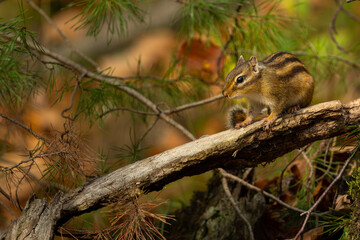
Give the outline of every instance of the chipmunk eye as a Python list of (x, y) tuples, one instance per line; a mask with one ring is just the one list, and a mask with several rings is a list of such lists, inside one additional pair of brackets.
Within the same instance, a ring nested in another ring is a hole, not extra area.
[(237, 76), (236, 83), (238, 84), (242, 83), (244, 81), (244, 77), (243, 76), (239, 76), (238, 78)]

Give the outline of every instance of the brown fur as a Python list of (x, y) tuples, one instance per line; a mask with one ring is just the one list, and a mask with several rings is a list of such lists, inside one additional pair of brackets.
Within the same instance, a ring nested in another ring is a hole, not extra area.
[[(255, 56), (246, 61), (241, 57), (233, 70), (228, 75), (226, 79), (223, 91), (224, 96), (231, 98), (247, 97), (249, 101), (249, 105), (246, 118), (241, 126), (245, 126), (251, 124), (256, 116), (260, 113), (263, 108), (268, 107), (271, 113), (265, 120), (268, 124), (278, 117), (281, 113), (285, 112), (289, 109), (296, 109), (308, 106), (311, 102), (314, 89), (314, 80), (302, 62), (292, 54), (283, 52), (278, 52), (267, 57), (262, 61), (258, 61)], [(244, 80), (242, 83), (237, 83), (237, 77), (242, 76)]]

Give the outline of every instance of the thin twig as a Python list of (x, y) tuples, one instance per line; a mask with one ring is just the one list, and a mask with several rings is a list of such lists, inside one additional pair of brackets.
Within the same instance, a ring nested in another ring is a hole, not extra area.
[(332, 40), (336, 45), (338, 49), (345, 53), (349, 53), (345, 49), (340, 46), (335, 37), (334, 34), (336, 34), (335, 23), (337, 17), (339, 13), (342, 8), (342, 4), (343, 5), (345, 0), (340, 0), (336, 11), (333, 16), (329, 27), (330, 36)]
[(220, 94), (206, 99), (205, 99), (195, 102), (194, 102), (177, 107), (173, 109), (163, 111), (163, 113), (168, 114), (170, 114), (178, 112), (195, 107), (206, 104), (216, 101), (220, 99), (224, 98), (224, 96)]
[(283, 176), (287, 168), (301, 155), (301, 153), (305, 151), (311, 144), (312, 143), (308, 144), (299, 150), (297, 154), (293, 157), (291, 161), (289, 161), (283, 169), (282, 169), (279, 180), (278, 192), (279, 196), (282, 192), (282, 184)]
[(117, 111), (127, 111), (138, 114), (147, 115), (158, 115), (158, 113), (152, 112), (148, 112), (140, 111), (135, 109), (124, 107), (115, 107), (117, 108), (112, 108), (108, 110), (100, 115), (99, 114), (99, 118), (103, 118), (106, 115), (112, 112)]
[(36, 133), (29, 127), (24, 124), (1, 113), (0, 112), (0, 117), (4, 118), (9, 121), (21, 127), (27, 131), (32, 135), (37, 138), (49, 144), (50, 144), (50, 141), (48, 140)]
[[(237, 205), (229, 189), (227, 181), (224, 175), (223, 174), (222, 180), (221, 178), (223, 188), (225, 193), (238, 214), (245, 224), (247, 225), (250, 237), (251, 240), (255, 240), (253, 231), (251, 225), (244, 215), (243, 215), (241, 211)], [(218, 169), (222, 175), (222, 169)]]
[(39, 49), (31, 44), (29, 44), (30, 47), (42, 54), (52, 58), (66, 65), (76, 71), (98, 82), (105, 83), (111, 85), (120, 90), (133, 97), (144, 104), (159, 115), (160, 118), (166, 122), (179, 130), (187, 137), (191, 140), (196, 140), (195, 136), (191, 133), (184, 127), (171, 118), (169, 117), (158, 109), (157, 105), (136, 90), (125, 85), (125, 83), (110, 77), (90, 71), (81, 65), (73, 61), (72, 60), (61, 55), (53, 52), (42, 46), (41, 49)]
[[(172, 109), (166, 110), (161, 110), (162, 113), (167, 114), (167, 115), (186, 110), (192, 108), (210, 103), (218, 100), (224, 97), (221, 95), (216, 95), (216, 96), (205, 99), (180, 106)], [(114, 111), (127, 111), (139, 114), (146, 115), (158, 115), (158, 113), (152, 112), (148, 112), (140, 111), (138, 110), (125, 107), (117, 107), (108, 110), (100, 115), (99, 118), (101, 118), (110, 113)]]
[[(330, 157), (329, 163), (327, 168), (325, 172), (324, 172), (322, 176), (321, 176), (316, 180), (318, 181), (322, 180), (329, 172), (331, 168), (332, 162), (332, 157)], [(326, 166), (326, 159), (333, 139), (330, 139), (325, 150), (323, 162), (324, 166)]]
[(30, 157), (30, 158), (23, 161), (13, 166), (9, 167), (4, 167), (0, 166), (0, 171), (3, 172), (7, 172), (11, 171), (16, 168), (20, 167), (22, 165), (32, 161), (38, 158), (43, 158), (52, 156), (57, 155), (64, 154), (67, 152), (60, 152), (61, 151), (52, 153), (44, 154), (40, 154)]
[(310, 171), (306, 181), (306, 185), (305, 187), (307, 192), (308, 202), (309, 204), (310, 202), (310, 198), (311, 194), (310, 193), (311, 185), (313, 181), (312, 180), (314, 173), (314, 169), (311, 161), (307, 155), (303, 152), (302, 151), (302, 155), (308, 164), (309, 166)]
[(52, 20), (48, 14), (39, 7), (31, 0), (26, 0), (30, 6), (34, 9), (45, 18), (48, 23), (54, 27), (61, 36), (63, 39), (66, 45), (73, 51), (81, 57), (90, 63), (96, 70), (96, 71), (100, 72), (100, 69), (97, 63), (89, 57), (85, 55), (85, 54), (81, 52), (73, 46), (67, 37), (54, 21)]
[(355, 68), (360, 68), (360, 64), (357, 63), (341, 57), (337, 56), (331, 56), (333, 55), (327, 56), (322, 56), (314, 54), (301, 51), (294, 51), (293, 54), (298, 55), (313, 57), (317, 59), (325, 59), (329, 58), (330, 59), (334, 59), (345, 63)]
[(165, 79), (160, 77), (148, 75), (143, 75), (125, 76), (124, 77), (118, 76), (110, 76), (108, 75), (107, 77), (115, 79), (125, 81), (127, 80), (140, 79), (138, 80), (145, 79), (159, 81), (168, 83), (171, 82), (175, 82), (180, 80), (183, 76), (184, 75), (179, 75), (178, 77), (174, 78)]
[(77, 80), (77, 82), (74, 88), (71, 96), (71, 100), (69, 106), (67, 108), (63, 109), (62, 113), (61, 111), (61, 116), (66, 119), (69, 119), (70, 121), (74, 121), (74, 118), (72, 118), (69, 116), (65, 116), (65, 113), (71, 109), (73, 105), (74, 101), (74, 99), (76, 92), (80, 85), (82, 80), (85, 76), (85, 74), (82, 74)]
[[(325, 146), (325, 141), (322, 140), (319, 145), (316, 149), (316, 151), (312, 153), (310, 157), (309, 158), (311, 161), (319, 156), (319, 155), (323, 150), (323, 149)], [(308, 153), (313, 149), (309, 149), (305, 152), (306, 155), (310, 154)]]
[(189, 139), (194, 140), (196, 139), (195, 136), (180, 124), (159, 110), (157, 106), (151, 101), (143, 95), (135, 90), (126, 86), (119, 85), (121, 86), (114, 86), (117, 88), (121, 90), (129, 95), (134, 97), (147, 106), (153, 111), (158, 113), (159, 117), (182, 132), (183, 134), (189, 138)]
[(15, 219), (17, 218), (16, 214), (3, 202), (0, 200), (0, 205), (6, 209)]
[[(13, 205), (19, 209), (21, 209), (21, 206), (18, 205), (18, 203), (15, 198), (12, 197), (11, 186), (11, 184), (16, 185), (16, 182), (12, 179), (16, 177), (15, 176), (11, 171), (10, 174), (6, 174), (5, 177), (6, 181), (5, 181), (7, 189), (9, 190), (10, 194), (9, 198), (10, 200), (13, 204)], [(10, 175), (12, 176), (9, 176)]]
[(360, 22), (360, 18), (357, 16), (348, 11), (347, 9), (343, 8), (342, 4), (341, 6), (341, 10), (351, 18), (356, 21), (359, 22)]
[(13, 199), (0, 187), (0, 193), (6, 198), (10, 201), (12, 202), (15, 200)]
[(15, 200), (16, 199), (14, 199), (0, 187), (0, 193), (13, 204), (15, 205), (13, 206), (17, 206), (17, 204)]
[(226, 177), (234, 180), (238, 182), (248, 188), (252, 190), (254, 190), (261, 193), (277, 202), (281, 205), (289, 209), (300, 213), (304, 213), (305, 211), (301, 209), (294, 207), (291, 206), (281, 200), (273, 195), (265, 191), (264, 191), (257, 187), (251, 184), (240, 178), (225, 171), (224, 169), (218, 168), (218, 169), (222, 175)]
[[(245, 182), (247, 178), (254, 169), (253, 167), (251, 168), (246, 169), (246, 170), (243, 174), (242, 178)], [(239, 190), (239, 194), (240, 194), (242, 190), (242, 186), (244, 185), (240, 184), (238, 185), (240, 185)]]
[(20, 199), (18, 194), (20, 187), (21, 184), (23, 180), (27, 180), (32, 189), (32, 186), (29, 179), (30, 179), (29, 174), (32, 167), (35, 162), (33, 160), (28, 167), (27, 165), (27, 169), (24, 169), (20, 166), (17, 168), (18, 170), (22, 175), (22, 176), (18, 182), (17, 183), (15, 191), (16, 199), (19, 208), (22, 212), (23, 209), (20, 203)]
[(345, 170), (350, 163), (353, 158), (356, 154), (358, 151), (359, 147), (360, 146), (356, 147), (350, 157), (347, 159), (338, 175), (336, 177), (330, 184), (322, 194), (319, 198), (310, 209), (300, 215), (306, 215), (306, 217), (301, 228), (294, 238), (294, 240), (297, 240), (304, 230), (307, 223), (309, 219), (311, 214), (321, 202), (329, 191), (342, 176), (344, 174)]
[(147, 135), (154, 127), (159, 119), (158, 116), (154, 121), (148, 128), (144, 133), (140, 139), (139, 140), (140, 143)]
[[(217, 73), (219, 78), (221, 71), (220, 67), (221, 61), (221, 60), (223, 57), (225, 52), (229, 45), (233, 40), (235, 32), (236, 32), (235, 29), (237, 29), (238, 25), (237, 23), (238, 17), (234, 17), (234, 22), (236, 27), (233, 28), (229, 36), (222, 49), (222, 50), (217, 58)], [(239, 4), (236, 10), (236, 15), (241, 10), (242, 6), (243, 5)]]

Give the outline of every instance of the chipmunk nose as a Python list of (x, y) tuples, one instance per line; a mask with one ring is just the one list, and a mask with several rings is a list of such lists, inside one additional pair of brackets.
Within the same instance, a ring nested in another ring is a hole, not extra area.
[(226, 90), (222, 90), (222, 95), (226, 97), (228, 97), (228, 94), (224, 91)]

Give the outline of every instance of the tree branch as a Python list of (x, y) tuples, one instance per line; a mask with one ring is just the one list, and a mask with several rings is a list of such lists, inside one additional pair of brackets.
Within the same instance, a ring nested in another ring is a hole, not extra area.
[(310, 209), (300, 215), (306, 215), (306, 217), (301, 228), (294, 238), (294, 240), (297, 240), (303, 232), (308, 221), (312, 212), (314, 211), (324, 198), (332, 187), (334, 186), (336, 182), (340, 180), (345, 171), (345, 170), (357, 152), (359, 148), (360, 147), (356, 147), (351, 155), (345, 162), (341, 170), (337, 176), (336, 177), (325, 190), (321, 195), (318, 200), (314, 203)]
[[(126, 166), (92, 182), (85, 186), (77, 189), (67, 195), (68, 199), (63, 208), (63, 214), (70, 216), (87, 211), (110, 199), (114, 193), (125, 193), (135, 187), (147, 191), (160, 190), (167, 184), (183, 177), (202, 173), (215, 168), (221, 167), (225, 168), (234, 167), (238, 168), (253, 167), (261, 163), (271, 162), (284, 154), (309, 143), (321, 139), (326, 139), (349, 131), (348, 125), (360, 125), (360, 99), (347, 104), (342, 104), (338, 101), (327, 102), (303, 109), (294, 114), (288, 115), (276, 120), (271, 126), (271, 131), (263, 131), (260, 121), (245, 128), (237, 130), (232, 129), (199, 139), (159, 154)], [(237, 150), (236, 159), (231, 155)]]
[[(93, 72), (89, 70), (83, 66), (77, 63), (70, 59), (49, 50), (43, 46), (35, 46), (30, 43), (29, 46), (40, 54), (51, 58), (59, 62), (62, 66), (75, 72), (80, 73), (82, 77), (87, 77), (97, 82), (104, 83), (111, 85), (123, 92), (136, 99), (145, 105), (158, 115), (160, 118), (180, 131), (188, 138), (191, 140), (195, 140), (196, 138), (192, 133), (183, 126), (168, 116), (162, 111), (158, 107), (158, 106), (149, 99), (135, 89), (128, 86), (123, 82), (113, 77)], [(4, 36), (4, 38), (11, 39), (11, 37)], [(22, 42), (17, 41), (18, 45)]]
[(54, 27), (61, 36), (63, 39), (66, 45), (73, 51), (81, 57), (87, 61), (95, 68), (96, 68), (96, 71), (100, 72), (100, 69), (97, 63), (89, 57), (75, 48), (71, 43), (68, 38), (64, 33), (52, 19), (38, 6), (31, 0), (26, 0), (30, 6), (34, 9), (45, 18), (48, 23)]
[[(303, 109), (293, 114), (287, 114), (271, 123), (269, 131), (264, 131), (259, 121), (245, 128), (237, 130), (232, 129), (198, 139), (170, 150), (123, 167), (107, 175), (98, 178), (56, 199), (58, 204), (62, 204), (60, 212), (53, 221), (57, 228), (73, 217), (103, 207), (105, 203), (116, 201), (116, 196), (121, 195), (125, 197), (132, 192), (136, 193), (140, 189), (147, 192), (161, 189), (167, 184), (183, 177), (202, 173), (215, 168), (238, 168), (253, 167), (263, 163), (268, 163), (288, 152), (320, 139), (327, 139), (351, 131), (349, 126), (360, 125), (360, 99), (344, 104), (338, 101), (333, 101), (320, 104)], [(14, 225), (18, 227), (26, 223), (14, 223), (0, 235), (1, 240), (7, 233), (13, 231)], [(48, 213), (54, 208), (58, 209), (58, 205), (52, 202), (47, 205)], [(236, 157), (231, 156), (237, 151)], [(21, 214), (26, 216), (26, 210)]]
[(287, 204), (280, 199), (269, 193), (265, 191), (264, 191), (257, 187), (234, 175), (230, 174), (224, 170), (220, 168), (219, 169), (219, 170), (223, 177), (225, 177), (233, 180), (236, 181), (250, 189), (255, 191), (260, 192), (266, 196), (277, 202), (281, 205), (287, 208), (296, 212), (302, 213), (306, 212), (305, 211), (295, 207), (293, 207)]
[(1, 113), (0, 112), (0, 117), (1, 117), (13, 123), (14, 124), (19, 126), (27, 131), (32, 135), (38, 139), (42, 140), (42, 141), (47, 143), (50, 144), (50, 141), (36, 133), (29, 127), (22, 123), (5, 115)]
[(255, 240), (254, 235), (251, 224), (249, 222), (241, 211), (239, 207), (237, 205), (229, 189), (227, 181), (222, 171), (224, 171), (223, 169), (219, 168), (220, 173), (223, 175), (222, 179), (222, 183), (223, 189), (233, 207), (234, 207), (236, 211), (244, 223), (247, 225), (250, 237), (251, 240)]
[(95, 81), (105, 83), (113, 86), (129, 95), (133, 97), (145, 105), (153, 111), (158, 114), (159, 117), (166, 122), (179, 130), (187, 137), (191, 140), (195, 140), (196, 139), (193, 134), (189, 132), (186, 128), (181, 125), (161, 111), (157, 106), (157, 105), (147, 98), (142, 94), (136, 90), (125, 85), (125, 83), (123, 82), (108, 76), (92, 72), (87, 69), (81, 65), (59, 54), (53, 52), (49, 50), (42, 46), (40, 53), (58, 61), (64, 64), (72, 69), (77, 72), (94, 80)]
[(339, 13), (341, 10), (345, 0), (340, 0), (338, 4), (338, 5), (337, 9), (332, 18), (329, 28), (330, 36), (333, 42), (334, 42), (338, 49), (345, 53), (348, 53), (348, 51), (341, 47), (339, 43), (337, 41), (334, 35), (335, 34), (336, 34), (335, 22)]

